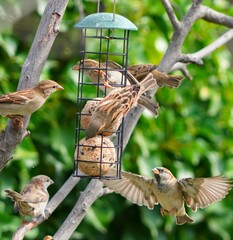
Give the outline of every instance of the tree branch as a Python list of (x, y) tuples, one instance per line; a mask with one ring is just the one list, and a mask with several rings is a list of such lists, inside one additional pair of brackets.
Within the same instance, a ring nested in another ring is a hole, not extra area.
[[(39, 81), (42, 69), (43, 68), (54, 41), (59, 31), (60, 23), (68, 2), (68, 0), (50, 0), (47, 6), (43, 15), (36, 34), (27, 58), (22, 68), (21, 75), (17, 89), (19, 90), (32, 87), (36, 85)], [(12, 154), (17, 145), (21, 142), (23, 138), (31, 116), (25, 116), (24, 119), (24, 125), (22, 129), (15, 129), (13, 125), (11, 119), (8, 123), (5, 130), (1, 133), (0, 140), (0, 171), (2, 170), (10, 159), (12, 159)]]
[(80, 193), (80, 196), (74, 207), (68, 216), (65, 221), (53, 237), (53, 240), (60, 240), (60, 239), (64, 240), (68, 240), (72, 234), (81, 222), (88, 210), (94, 202), (96, 200), (104, 194), (106, 194), (105, 188), (103, 188), (103, 184), (99, 180), (93, 179), (92, 179), (86, 188), (85, 191)]
[(169, 0), (161, 0), (164, 7), (173, 26), (174, 30), (179, 30), (180, 28), (180, 23), (177, 18), (174, 12)]
[[(191, 59), (197, 59), (201, 60), (202, 59), (213, 52), (214, 51), (218, 48), (225, 44), (231, 40), (233, 39), (233, 29), (230, 29), (216, 40), (212, 43), (204, 48), (194, 53), (186, 55), (186, 57), (191, 57)], [(171, 70), (172, 71), (180, 69), (182, 70), (182, 69), (186, 68), (186, 65), (188, 64), (178, 62), (174, 65)], [(192, 61), (188, 61), (186, 62), (190, 62)]]
[(206, 6), (201, 6), (201, 11), (203, 14), (202, 19), (204, 19), (206, 21), (217, 24), (228, 27), (229, 28), (233, 28), (233, 17), (226, 15), (222, 13), (216, 11)]

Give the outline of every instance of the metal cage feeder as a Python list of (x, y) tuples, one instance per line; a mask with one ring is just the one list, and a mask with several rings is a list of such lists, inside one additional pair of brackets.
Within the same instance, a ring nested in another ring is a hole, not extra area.
[[(81, 177), (104, 178), (121, 178), (121, 172), (123, 145), (123, 128), (124, 120), (123, 118), (120, 127), (116, 130), (112, 136), (108, 137), (103, 136), (104, 134), (85, 140), (86, 132), (86, 127), (93, 111), (98, 104), (99, 100), (107, 95), (107, 90), (102, 80), (104, 72), (105, 80), (107, 80), (109, 70), (108, 63), (112, 61), (119, 63), (119, 67), (110, 70), (112, 71), (121, 72), (121, 78), (120, 82), (114, 83), (109, 83), (114, 87), (122, 87), (126, 86), (126, 78), (128, 58), (129, 35), (131, 30), (137, 30), (137, 27), (125, 17), (112, 13), (95, 13), (86, 17), (76, 24), (75, 27), (80, 29), (81, 39), (81, 47), (80, 54), (81, 58), (77, 66), (79, 71), (77, 86), (77, 112), (75, 149), (74, 164), (74, 176)], [(95, 80), (91, 79), (88, 73), (91, 71), (95, 74)], [(94, 66), (86, 64), (91, 59), (95, 61)], [(113, 175), (108, 172), (113, 166), (116, 170)]]

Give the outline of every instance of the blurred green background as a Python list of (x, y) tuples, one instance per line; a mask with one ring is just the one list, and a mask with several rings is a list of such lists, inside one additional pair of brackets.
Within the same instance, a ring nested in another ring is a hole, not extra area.
[[(177, 177), (224, 175), (233, 179), (233, 112), (232, 108), (233, 98), (233, 80), (232, 63), (233, 41), (205, 57), (203, 66), (188, 65), (188, 69), (193, 77), (192, 81), (185, 79), (179, 88), (171, 90), (164, 87), (157, 92), (156, 98), (160, 105), (159, 117), (155, 119), (147, 112), (141, 117), (124, 153), (123, 163), (126, 170), (152, 177), (151, 169), (156, 166), (168, 167)], [(70, 1), (66, 10), (60, 31), (41, 75), (41, 79), (53, 79), (64, 87), (64, 91), (53, 94), (42, 108), (33, 114), (28, 128), (32, 133), (17, 148), (12, 159), (1, 173), (0, 182), (0, 239), (5, 240), (11, 239), (13, 233), (21, 222), (21, 217), (13, 213), (13, 203), (5, 197), (4, 189), (8, 188), (20, 191), (33, 175), (45, 174), (51, 177), (56, 183), (49, 188), (50, 196), (54, 194), (72, 173), (75, 136), (76, 88), (78, 73), (70, 69), (79, 60), (78, 31), (72, 27), (81, 17), (76, 1)], [(155, 239), (162, 240), (185, 239), (220, 239), (229, 240), (233, 238), (233, 190), (223, 201), (214, 204), (204, 210), (200, 209), (196, 213), (188, 212), (197, 222), (191, 225), (176, 226), (174, 217), (161, 217), (158, 205), (151, 211), (144, 207), (138, 207), (116, 194), (105, 196), (96, 201), (71, 239), (94, 240), (128, 240)], [(22, 66), (25, 60), (47, 1), (14, 0), (8, 1), (0, 0), (0, 60), (0, 94), (16, 90)], [(129, 64), (142, 63), (159, 63), (168, 45), (172, 32), (171, 25), (160, 1), (146, 0), (123, 1), (119, 0), (117, 4), (117, 13), (129, 18), (139, 28), (138, 32), (132, 32), (129, 50)], [(53, 235), (63, 222), (78, 198), (80, 193), (88, 183), (86, 179), (81, 181), (47, 221), (29, 233), (25, 239), (42, 239), (46, 234)], [(195, 23), (182, 48), (183, 53), (192, 53), (206, 46), (228, 29), (200, 20)], [(205, 0), (205, 4), (226, 14), (233, 15), (233, 1)], [(191, 0), (171, 1), (179, 19), (182, 17), (190, 6)], [(96, 1), (82, 1), (85, 15), (96, 13)], [(101, 1), (101, 11), (112, 12), (113, 6), (112, 0)], [(4, 129), (7, 122), (6, 118), (0, 117), (0, 130)]]

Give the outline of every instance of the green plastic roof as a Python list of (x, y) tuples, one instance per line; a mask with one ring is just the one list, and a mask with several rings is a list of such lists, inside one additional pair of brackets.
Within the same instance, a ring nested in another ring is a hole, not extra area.
[(113, 22), (113, 13), (96, 13), (87, 16), (73, 26), (77, 28), (90, 29), (101, 29), (99, 28), (106, 29), (117, 29), (130, 30), (134, 30), (134, 31), (138, 30), (136, 26), (129, 20), (121, 15), (115, 14), (115, 18)]

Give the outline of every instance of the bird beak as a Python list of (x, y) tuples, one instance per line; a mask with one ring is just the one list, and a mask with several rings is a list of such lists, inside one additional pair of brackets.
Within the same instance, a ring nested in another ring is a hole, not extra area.
[(80, 69), (79, 64), (77, 64), (73, 66), (72, 69), (73, 70), (79, 71)]
[(160, 173), (158, 169), (157, 168), (153, 168), (155, 169), (152, 169), (152, 171), (155, 175), (159, 175)]
[(65, 89), (61, 86), (59, 84), (56, 88), (57, 91), (60, 91)]
[(50, 184), (54, 184), (54, 181), (52, 180), (51, 179)]

